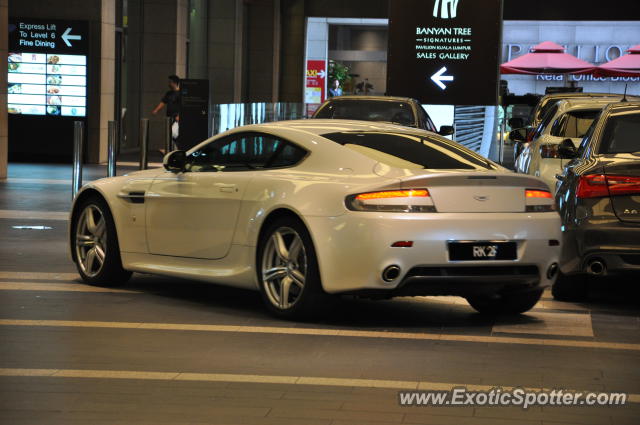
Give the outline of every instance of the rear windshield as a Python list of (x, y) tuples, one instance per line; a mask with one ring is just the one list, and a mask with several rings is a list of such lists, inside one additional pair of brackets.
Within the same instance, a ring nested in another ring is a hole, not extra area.
[(640, 113), (631, 113), (633, 114), (615, 115), (608, 119), (601, 141), (599, 152), (604, 154), (627, 153), (631, 153), (640, 152)]
[(430, 136), (428, 137), (409, 134), (389, 132), (336, 132), (321, 135), (326, 138), (363, 154), (377, 161), (393, 167), (412, 169), (495, 169), (494, 165), (486, 159), (472, 151), (454, 142)]
[(359, 100), (338, 100), (329, 103), (316, 114), (314, 118), (333, 119), (346, 119), (385, 122), (391, 122), (406, 126), (416, 126), (416, 120), (411, 105), (405, 102), (387, 101)]

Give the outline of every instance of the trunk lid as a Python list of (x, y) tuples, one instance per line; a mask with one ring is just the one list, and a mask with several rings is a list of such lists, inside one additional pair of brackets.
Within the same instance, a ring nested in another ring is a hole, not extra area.
[(549, 191), (548, 186), (540, 180), (531, 176), (497, 172), (452, 172), (444, 173), (416, 175), (402, 179), (402, 188), (427, 188), (437, 211), (447, 213), (470, 213), (525, 212), (527, 203), (525, 196), (525, 189), (536, 189)]

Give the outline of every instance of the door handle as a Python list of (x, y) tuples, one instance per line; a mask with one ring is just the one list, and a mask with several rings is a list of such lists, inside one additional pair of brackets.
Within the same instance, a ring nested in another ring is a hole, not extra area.
[(237, 192), (237, 186), (234, 184), (219, 184), (217, 185), (220, 191), (221, 192), (230, 193)]

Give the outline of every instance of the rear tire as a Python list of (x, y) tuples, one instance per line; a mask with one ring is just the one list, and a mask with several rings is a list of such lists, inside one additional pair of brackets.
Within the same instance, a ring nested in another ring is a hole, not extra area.
[(74, 216), (71, 229), (71, 241), (73, 256), (79, 273), (83, 280), (90, 284), (104, 286), (115, 286), (125, 283), (131, 276), (131, 272), (123, 269), (120, 254), (119, 246), (114, 221), (108, 206), (104, 200), (97, 196), (92, 196), (81, 201), (77, 208), (77, 212)]
[(588, 295), (588, 280), (587, 276), (581, 275), (574, 275), (568, 276), (560, 273), (552, 287), (552, 295), (555, 300), (564, 301), (581, 301), (586, 299)]
[(501, 294), (494, 296), (477, 296), (467, 297), (467, 301), (474, 309), (483, 314), (494, 315), (511, 315), (523, 313), (533, 308), (541, 298), (543, 290), (539, 290)]
[(258, 244), (257, 257), (257, 275), (263, 300), (268, 310), (276, 316), (288, 319), (307, 319), (315, 317), (327, 309), (332, 297), (323, 290), (321, 282), (315, 250), (310, 235), (302, 222), (294, 218), (284, 217), (269, 225)]

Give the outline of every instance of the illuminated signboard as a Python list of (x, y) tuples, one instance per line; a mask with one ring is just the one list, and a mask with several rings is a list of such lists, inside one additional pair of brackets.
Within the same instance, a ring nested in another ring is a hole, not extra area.
[(84, 22), (11, 18), (9, 26), (8, 82), (8, 113), (19, 115), (35, 115), (85, 117), (87, 113), (87, 26)]
[(387, 91), (389, 95), (414, 97), (427, 104), (492, 105), (497, 103), (497, 91), (502, 10), (502, 0), (395, 0), (390, 2), (389, 29), (389, 45), (387, 63)]

